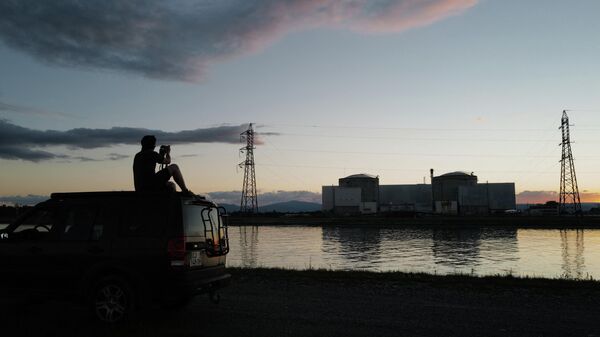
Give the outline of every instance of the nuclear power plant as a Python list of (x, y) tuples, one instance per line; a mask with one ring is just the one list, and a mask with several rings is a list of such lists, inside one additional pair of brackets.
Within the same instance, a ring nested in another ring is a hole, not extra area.
[(516, 209), (515, 183), (479, 183), (478, 178), (473, 172), (453, 172), (435, 176), (431, 169), (431, 184), (385, 185), (379, 185), (379, 177), (367, 174), (356, 174), (343, 178), (339, 178), (339, 186), (322, 186), (322, 205), (324, 211), (330, 211), (336, 214), (369, 214), (391, 212), (433, 213), (455, 215), (476, 215), (497, 214)]

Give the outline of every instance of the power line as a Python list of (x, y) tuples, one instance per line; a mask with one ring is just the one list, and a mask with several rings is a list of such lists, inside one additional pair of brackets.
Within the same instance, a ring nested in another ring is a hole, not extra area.
[[(478, 158), (555, 158), (555, 156), (547, 155), (527, 155), (505, 154), (469, 154), (447, 153), (411, 153), (389, 152), (356, 151), (321, 150), (294, 149), (286, 148), (279, 148), (278, 151), (297, 152), (314, 153), (337, 154), (349, 154), (372, 155), (397, 156), (414, 157), (455, 157)], [(583, 156), (579, 158), (592, 159), (600, 159), (600, 156)]]
[[(270, 127), (281, 127), (302, 128), (325, 129), (342, 129), (377, 130), (388, 130), (411, 131), (428, 131), (437, 132), (444, 131), (453, 132), (538, 132), (555, 131), (555, 129), (535, 128), (525, 128), (521, 129), (511, 128), (476, 128), (478, 129), (470, 128), (431, 128), (409, 127), (380, 127), (358, 126), (321, 125), (313, 124), (315, 125), (305, 124), (261, 124), (261, 127), (267, 128)], [(599, 131), (600, 127), (588, 127), (586, 128), (578, 128), (578, 130)], [(576, 111), (582, 111), (581, 109)]]
[[(318, 169), (324, 169), (341, 170), (345, 169), (350, 170), (381, 171), (388, 171), (411, 172), (426, 172), (426, 170), (420, 169), (392, 168), (361, 167), (335, 166), (302, 165), (288, 164), (278, 164), (262, 163), (260, 164), (256, 164), (256, 166), (283, 167), (297, 168)], [(473, 172), (492, 173), (512, 173), (516, 174), (523, 173), (546, 174), (556, 174), (556, 171), (542, 171), (520, 170), (481, 170), (477, 169)], [(600, 171), (584, 171), (579, 173), (592, 174), (600, 174)]]
[[(320, 169), (332, 169), (339, 170), (343, 169), (356, 170), (379, 171), (391, 171), (414, 172), (427, 172), (422, 169), (391, 168), (358, 167), (327, 166), (304, 165), (282, 164), (276, 164), (263, 163), (255, 165), (260, 166), (283, 167), (299, 168)], [(532, 173), (529, 170), (525, 171), (513, 170), (476, 170), (476, 172), (493, 173)], [(544, 174), (556, 174), (556, 171), (538, 171), (533, 173)], [(586, 173), (592, 173), (591, 171)], [(600, 173), (599, 171), (594, 173)]]
[(387, 139), (407, 141), (448, 141), (471, 142), (477, 141), (478, 142), (518, 142), (543, 143), (553, 141), (550, 139), (544, 140), (522, 139), (511, 140), (505, 139), (491, 139), (469, 138), (426, 138), (404, 137), (381, 136), (377, 136), (343, 135), (328, 135), (312, 134), (290, 133), (280, 133), (280, 136), (306, 137), (315, 138), (315, 137), (322, 138), (344, 138), (349, 139)]

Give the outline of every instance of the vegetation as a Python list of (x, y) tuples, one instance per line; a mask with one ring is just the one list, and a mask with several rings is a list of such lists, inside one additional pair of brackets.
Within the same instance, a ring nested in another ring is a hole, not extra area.
[(317, 269), (296, 270), (281, 268), (245, 268), (229, 267), (228, 271), (235, 277), (246, 278), (258, 277), (263, 278), (293, 279), (302, 280), (342, 282), (354, 281), (361, 282), (369, 282), (373, 281), (398, 283), (403, 281), (428, 283), (440, 285), (458, 285), (456, 284), (479, 286), (496, 286), (540, 287), (550, 289), (564, 289), (576, 287), (580, 289), (586, 287), (600, 289), (600, 283), (589, 275), (582, 279), (576, 279), (560, 276), (551, 279), (547, 278), (523, 276), (516, 276), (511, 273), (482, 276), (471, 274), (458, 274), (442, 275), (422, 273), (394, 271), (390, 272), (382, 272)]

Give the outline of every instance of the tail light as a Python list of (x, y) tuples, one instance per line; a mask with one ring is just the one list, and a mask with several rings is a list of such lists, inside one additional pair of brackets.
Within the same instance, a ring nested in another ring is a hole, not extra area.
[(185, 246), (185, 237), (174, 238), (169, 240), (167, 246), (167, 254), (169, 258), (171, 266), (181, 266), (181, 267), (185, 266), (186, 247)]

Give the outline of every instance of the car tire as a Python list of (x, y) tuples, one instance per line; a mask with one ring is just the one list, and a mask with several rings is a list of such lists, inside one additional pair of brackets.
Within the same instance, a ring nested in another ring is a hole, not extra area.
[(135, 308), (135, 297), (131, 286), (124, 278), (114, 275), (102, 278), (92, 289), (91, 296), (91, 303), (94, 315), (99, 321), (109, 324), (118, 324), (124, 322), (132, 316)]

